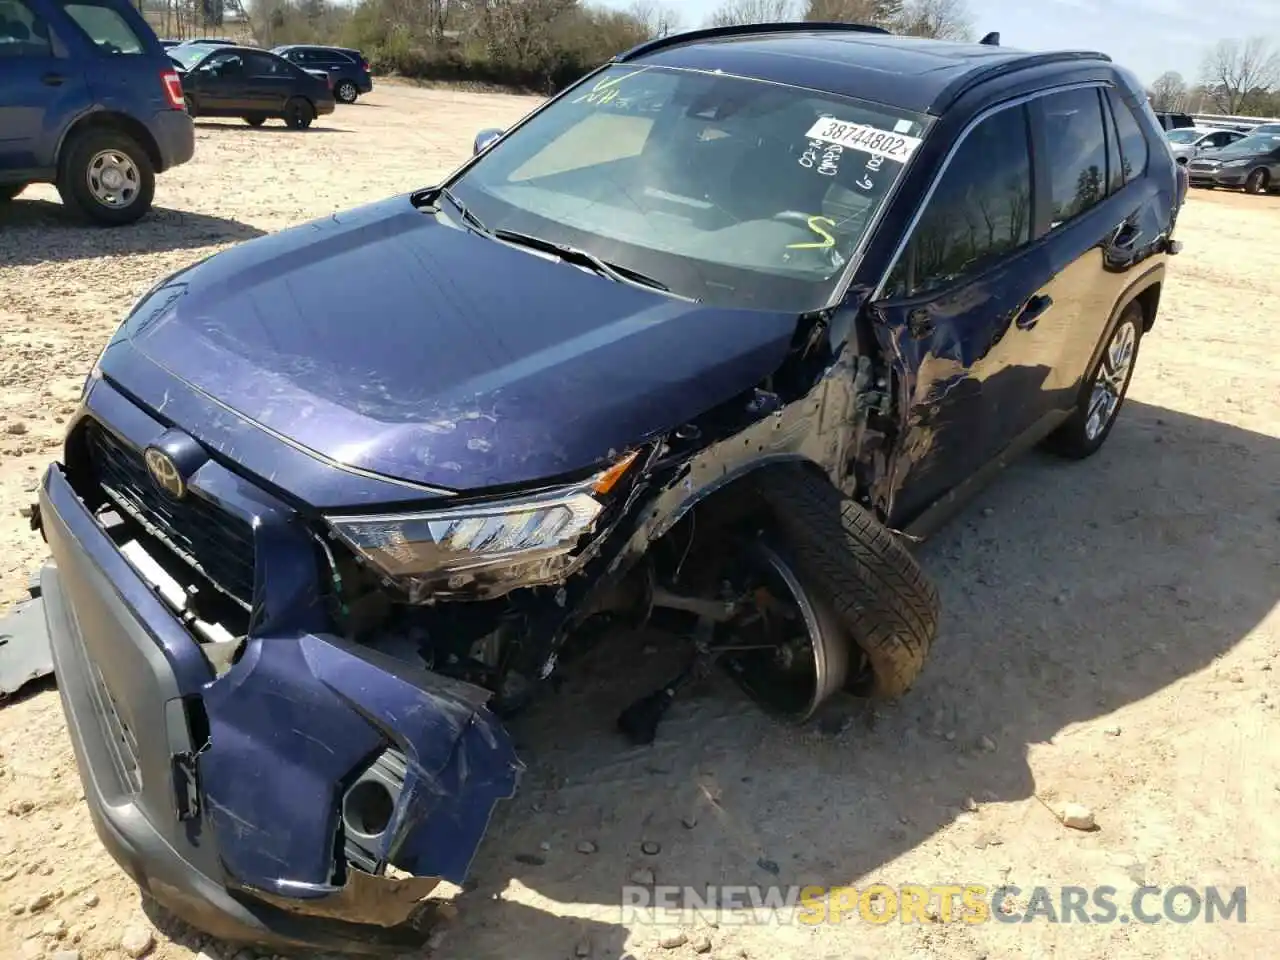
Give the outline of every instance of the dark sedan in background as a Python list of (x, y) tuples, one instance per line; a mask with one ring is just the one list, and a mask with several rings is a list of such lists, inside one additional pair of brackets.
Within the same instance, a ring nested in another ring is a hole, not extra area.
[(1190, 183), (1194, 186), (1243, 188), (1248, 193), (1265, 193), (1280, 185), (1280, 133), (1255, 133), (1212, 153), (1212, 157), (1202, 157), (1191, 160), (1188, 165)]
[(307, 129), (317, 116), (332, 113), (335, 107), (332, 80), (327, 74), (305, 70), (268, 51), (248, 47), (184, 44), (169, 51), (170, 58), (181, 68), (180, 74), (188, 111), (194, 117), (240, 117), (252, 126), (261, 126), (268, 118), (282, 119), (291, 129)]
[(371, 93), (373, 86), (369, 62), (360, 51), (348, 48), (311, 45), (286, 45), (275, 47), (272, 51), (304, 69), (325, 71), (332, 77), (336, 100), (346, 104), (354, 103), (360, 95)]

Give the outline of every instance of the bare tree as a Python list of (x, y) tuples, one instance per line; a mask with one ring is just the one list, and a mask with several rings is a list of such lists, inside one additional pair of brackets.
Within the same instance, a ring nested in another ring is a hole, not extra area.
[(708, 22), (710, 26), (728, 26), (740, 24), (772, 22), (791, 20), (795, 18), (796, 12), (793, 0), (726, 0), (711, 16)]
[(1181, 74), (1175, 71), (1167, 71), (1159, 76), (1152, 85), (1149, 95), (1153, 110), (1162, 112), (1177, 111), (1184, 109), (1187, 93), (1187, 86)]
[(629, 15), (641, 24), (651, 38), (657, 38), (680, 32), (682, 28), (682, 19), (680, 13), (672, 5), (654, 0), (636, 0), (628, 9)]
[(1236, 39), (1221, 39), (1205, 57), (1202, 68), (1202, 81), (1215, 106), (1225, 114), (1237, 114), (1244, 106), (1250, 95), (1257, 91), (1266, 92), (1280, 84), (1280, 51), (1275, 51), (1265, 37), (1252, 37), (1242, 42)]
[(897, 26), (901, 18), (903, 7), (903, 0), (807, 0), (804, 19), (812, 21), (856, 23), (879, 26), (892, 29)]
[(972, 20), (966, 0), (905, 0), (898, 30), (907, 35), (948, 40), (968, 40), (972, 38)]

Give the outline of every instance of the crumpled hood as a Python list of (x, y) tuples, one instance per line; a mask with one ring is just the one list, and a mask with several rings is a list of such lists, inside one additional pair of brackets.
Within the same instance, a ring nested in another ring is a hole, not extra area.
[[(402, 196), (240, 245), (177, 275), (141, 302), (121, 331), (141, 353), (187, 384), (270, 431), (338, 463), (423, 484), (461, 490), (537, 481), (588, 467), (655, 433), (675, 427), (764, 378), (782, 362), (796, 323), (794, 315), (703, 306), (622, 284), (444, 224)], [(180, 424), (198, 438), (201, 424)]]

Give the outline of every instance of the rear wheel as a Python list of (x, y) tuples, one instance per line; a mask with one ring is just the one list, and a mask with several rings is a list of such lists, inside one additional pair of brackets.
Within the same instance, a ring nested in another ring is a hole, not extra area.
[(76, 136), (65, 150), (60, 167), (57, 188), (64, 202), (94, 222), (105, 225), (121, 225), (134, 222), (150, 209), (154, 195), (155, 181), (153, 166), (145, 150), (131, 137), (119, 130), (100, 128), (86, 131)]
[(16, 197), (26, 188), (27, 184), (12, 184), (8, 185), (0, 185), (0, 203), (6, 202), (10, 201)]
[(250, 126), (255, 128), (263, 126), (266, 120), (266, 116), (262, 114), (250, 114), (252, 115), (247, 115), (243, 118), (244, 122)]
[(354, 83), (350, 80), (343, 80), (338, 83), (334, 92), (336, 98), (340, 103), (349, 104), (355, 103), (358, 97), (358, 91)]
[(1247, 178), (1244, 186), (1245, 192), (1252, 194), (1261, 194), (1267, 192), (1269, 181), (1268, 171), (1260, 168), (1251, 172)]
[(938, 594), (900, 538), (858, 504), (842, 495), (826, 478), (803, 466), (783, 466), (761, 469), (754, 482), (794, 564), (799, 580), (826, 606), (841, 629), (847, 660), (843, 688), (861, 696), (896, 697), (908, 691), (921, 671), (937, 632), (940, 614)]
[(285, 108), (284, 117), (286, 125), (291, 129), (300, 130), (308, 128), (314, 119), (315, 115), (311, 103), (304, 98), (296, 97), (288, 101)]
[(1106, 440), (1114, 424), (1132, 378), (1144, 325), (1144, 316), (1141, 306), (1135, 302), (1126, 307), (1107, 335), (1107, 344), (1090, 374), (1086, 377), (1074, 413), (1046, 440), (1046, 446), (1054, 452), (1071, 459), (1082, 459), (1095, 453)]

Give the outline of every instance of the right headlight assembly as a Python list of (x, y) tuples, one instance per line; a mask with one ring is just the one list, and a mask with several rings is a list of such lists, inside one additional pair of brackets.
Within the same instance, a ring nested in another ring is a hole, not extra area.
[(554, 582), (572, 573), (582, 558), (578, 548), (584, 536), (592, 532), (604, 507), (598, 497), (609, 492), (637, 457), (634, 452), (583, 483), (533, 495), (403, 514), (331, 516), (325, 518), (335, 535), (389, 581), (404, 590), (411, 602), (419, 603), (459, 596), (476, 598), (495, 597), (516, 588)]

